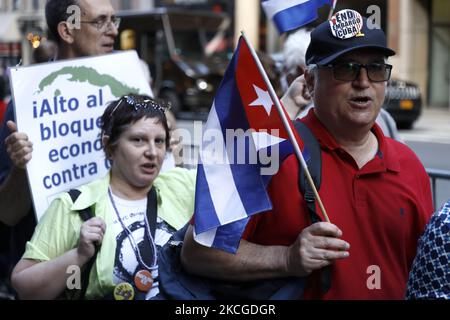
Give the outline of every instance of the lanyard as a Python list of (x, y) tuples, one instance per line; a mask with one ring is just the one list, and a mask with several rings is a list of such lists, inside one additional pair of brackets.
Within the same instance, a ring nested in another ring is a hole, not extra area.
[[(118, 219), (126, 233), (135, 254), (140, 264), (150, 270), (156, 269), (157, 263), (157, 251), (154, 239), (155, 234), (156, 230), (157, 210), (157, 203), (156, 190), (152, 187), (147, 196), (147, 206), (146, 215), (144, 216), (145, 230), (149, 236), (147, 238), (149, 242), (153, 252), (153, 256), (152, 265), (148, 266), (144, 261), (140, 253), (139, 248), (132, 234), (132, 233), (122, 220), (112, 196), (111, 188), (109, 186), (108, 190), (108, 194), (113, 207)], [(144, 231), (144, 242), (146, 237)]]

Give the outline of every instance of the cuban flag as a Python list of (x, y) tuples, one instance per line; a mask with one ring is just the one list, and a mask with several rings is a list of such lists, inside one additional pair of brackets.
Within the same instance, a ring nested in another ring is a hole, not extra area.
[[(277, 171), (263, 170), (268, 168), (268, 163), (262, 160), (262, 152), (278, 163), (270, 163), (278, 169), (279, 163), (294, 150), (280, 116), (272, 101), (265, 83), (245, 39), (241, 36), (236, 50), (219, 87), (204, 129), (197, 173), (194, 219), (194, 239), (205, 246), (218, 248), (230, 252), (235, 253), (250, 215), (270, 210), (272, 206), (266, 188), (271, 176)], [(289, 123), (302, 150), (303, 145), (290, 121)]]
[(303, 26), (317, 19), (318, 17), (317, 10), (325, 4), (332, 5), (333, 0), (267, 0), (262, 2), (262, 5), (268, 19), (272, 20), (276, 26), (280, 34)]

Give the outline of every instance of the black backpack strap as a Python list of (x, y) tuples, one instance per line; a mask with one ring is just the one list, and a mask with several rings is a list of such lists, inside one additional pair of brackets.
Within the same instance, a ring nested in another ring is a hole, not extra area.
[[(322, 161), (320, 145), (316, 138), (307, 126), (302, 122), (298, 121), (294, 121), (294, 125), (304, 144), (304, 149), (303, 154), (312, 178), (318, 191), (321, 185)], [(315, 202), (316, 199), (313, 190), (308, 182), (303, 169), (300, 165), (299, 170), (298, 182), (300, 191), (303, 195), (310, 214), (311, 223), (315, 223), (321, 221), (321, 217), (317, 214)], [(331, 270), (329, 266), (322, 269), (321, 276), (321, 290), (324, 295), (331, 287)]]
[(153, 239), (155, 238), (156, 227), (157, 217), (157, 193), (154, 187), (153, 186), (149, 192), (148, 191), (147, 198), (147, 212), (146, 212), (149, 225), (150, 229)]
[[(320, 190), (321, 180), (322, 162), (320, 144), (307, 126), (303, 123), (299, 121), (294, 121), (294, 125), (297, 131), (304, 143), (304, 152), (303, 150), (304, 157), (317, 190)], [(300, 192), (302, 193), (305, 200), (311, 216), (311, 222), (314, 223), (321, 220), (316, 211), (314, 193), (306, 178), (303, 168), (299, 165), (299, 175), (298, 180)]]
[[(92, 208), (86, 208), (79, 211), (79, 215), (83, 222), (88, 220), (92, 218), (93, 216), (91, 209)], [(76, 201), (81, 193), (79, 190), (75, 189), (72, 189), (68, 192), (71, 198), (73, 203)]]
[[(87, 263), (82, 273), (81, 280), (81, 289), (79, 297), (80, 301), (84, 299), (89, 282), (89, 278), (90, 272), (96, 260), (97, 254), (100, 247), (96, 246), (94, 255), (90, 259)], [(79, 211), (79, 215), (83, 222), (84, 222), (92, 218), (93, 216), (91, 208), (89, 207)], [(78, 189), (72, 189), (68, 192), (71, 198), (73, 203), (76, 201), (81, 193)]]

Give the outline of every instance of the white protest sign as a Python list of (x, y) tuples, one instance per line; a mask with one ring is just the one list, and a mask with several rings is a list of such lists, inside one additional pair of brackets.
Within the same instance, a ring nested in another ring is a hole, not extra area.
[(135, 51), (126, 51), (102, 56), (63, 61), (11, 69), (11, 82), (17, 123), (19, 132), (26, 132), (33, 144), (32, 160), (27, 164), (27, 172), (37, 218), (40, 219), (52, 200), (60, 193), (104, 176), (110, 168), (102, 150), (100, 134), (100, 118), (108, 103), (130, 93), (146, 94), (152, 96), (151, 89), (145, 78), (139, 59)]

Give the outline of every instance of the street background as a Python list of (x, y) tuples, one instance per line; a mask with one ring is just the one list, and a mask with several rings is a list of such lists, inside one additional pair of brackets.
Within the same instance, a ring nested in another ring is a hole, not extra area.
[[(400, 130), (400, 135), (407, 145), (415, 152), (422, 162), (425, 168), (437, 169), (450, 171), (450, 111), (443, 109), (429, 109), (423, 109), (423, 113), (419, 119), (411, 130)], [(439, 207), (442, 203), (450, 198), (450, 180), (438, 179), (436, 182), (437, 193), (436, 191), (436, 206)]]

